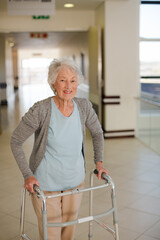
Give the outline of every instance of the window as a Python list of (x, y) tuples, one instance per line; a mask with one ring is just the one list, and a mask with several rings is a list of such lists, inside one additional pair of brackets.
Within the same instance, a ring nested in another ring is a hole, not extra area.
[[(157, 0), (157, 4), (141, 4), (140, 11), (140, 37), (147, 38), (160, 38), (160, 0), (158, 5), (158, 1)], [(145, 1), (141, 1), (142, 3)]]
[(141, 95), (150, 98), (152, 98), (152, 100), (157, 100), (157, 97), (160, 96), (160, 13), (160, 1), (141, 1), (140, 14), (140, 64), (141, 86)]
[(50, 58), (45, 58), (41, 57), (41, 58), (34, 57), (32, 58), (22, 59), (20, 71), (20, 84), (37, 84), (47, 83), (48, 67), (50, 63), (53, 60)]

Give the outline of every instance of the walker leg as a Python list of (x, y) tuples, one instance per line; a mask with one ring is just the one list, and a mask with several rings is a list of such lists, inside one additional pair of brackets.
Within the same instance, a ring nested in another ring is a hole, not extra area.
[(114, 208), (113, 215), (113, 222), (115, 233), (115, 240), (119, 240), (119, 236), (118, 223), (118, 216), (117, 211), (116, 198), (115, 189), (112, 185), (112, 191), (111, 195), (112, 201), (112, 207)]
[(47, 225), (47, 210), (46, 203), (46, 199), (43, 199), (42, 202), (42, 216), (43, 230), (43, 240), (48, 240), (48, 236)]
[[(89, 212), (89, 216), (92, 216), (93, 214), (93, 192), (91, 189), (90, 194), (90, 201)], [(91, 239), (93, 236), (93, 223), (91, 220), (89, 223), (89, 229), (88, 240), (92, 240)], [(91, 173), (90, 178), (90, 186), (93, 187), (93, 173)]]
[(26, 193), (26, 189), (23, 188), (21, 195), (21, 206), (20, 221), (20, 236), (21, 236), (20, 240), (23, 239), (22, 237), (24, 233), (24, 223), (25, 211), (25, 207)]
[(119, 240), (119, 232), (118, 223), (116, 223), (115, 226), (115, 240)]

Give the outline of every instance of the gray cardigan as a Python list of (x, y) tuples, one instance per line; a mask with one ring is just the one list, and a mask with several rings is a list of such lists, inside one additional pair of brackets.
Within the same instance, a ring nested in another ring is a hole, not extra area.
[[(51, 114), (51, 97), (46, 99), (35, 103), (23, 117), (18, 126), (14, 131), (11, 138), (11, 147), (13, 154), (22, 173), (25, 180), (26, 179), (32, 176), (36, 170), (42, 160), (45, 153), (49, 126)], [(85, 131), (85, 127), (87, 127), (91, 134), (93, 143), (94, 155), (94, 159), (95, 163), (98, 161), (103, 161), (104, 142), (103, 137), (103, 132), (102, 130), (96, 114), (92, 107), (91, 103), (87, 99), (79, 98), (73, 98), (77, 105), (80, 115), (81, 122), (83, 134), (83, 150), (84, 152), (86, 129)], [(28, 165), (22, 146), (26, 139), (34, 133), (35, 135), (33, 148)]]

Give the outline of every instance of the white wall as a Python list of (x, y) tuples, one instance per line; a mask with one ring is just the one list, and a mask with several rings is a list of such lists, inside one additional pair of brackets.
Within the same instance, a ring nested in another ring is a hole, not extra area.
[(136, 104), (135, 99), (139, 92), (139, 55), (138, 51), (139, 47), (139, 0), (134, 0), (122, 1), (114, 0), (116, 1), (107, 0), (105, 3), (105, 27), (104, 31), (105, 37), (105, 82), (104, 93), (110, 101), (115, 101), (114, 97), (119, 95), (120, 99), (120, 104), (107, 104), (104, 111), (105, 117), (105, 127), (104, 125), (106, 131), (113, 131), (118, 133), (118, 131), (135, 130), (136, 126)]
[(100, 4), (96, 9), (95, 14), (95, 23), (96, 25), (100, 25), (103, 30), (104, 26), (104, 15), (105, 11), (104, 7), (104, 3)]
[(56, 11), (56, 12), (55, 16), (51, 16), (49, 20), (36, 20), (32, 19), (32, 16), (8, 16), (7, 13), (6, 8), (2, 13), (0, 9), (0, 32), (25, 32), (32, 31), (39, 32), (56, 31), (83, 31), (87, 30), (90, 26), (94, 25), (94, 11), (87, 10), (85, 11), (76, 10), (76, 11), (69, 10), (65, 11)]

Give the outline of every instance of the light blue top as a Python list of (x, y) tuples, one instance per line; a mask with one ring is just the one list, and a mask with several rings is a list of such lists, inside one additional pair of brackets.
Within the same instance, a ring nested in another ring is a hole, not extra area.
[(61, 113), (52, 99), (52, 107), (51, 118), (48, 132), (48, 136), (46, 150), (44, 157), (37, 169), (34, 175), (37, 179), (39, 183), (42, 190), (49, 191), (60, 191), (70, 189), (75, 187), (79, 185), (83, 180), (84, 182), (85, 175), (84, 158), (82, 152), (82, 142), (83, 140), (81, 124), (79, 113), (76, 103), (73, 100), (74, 108), (72, 114), (68, 117), (66, 117)]

